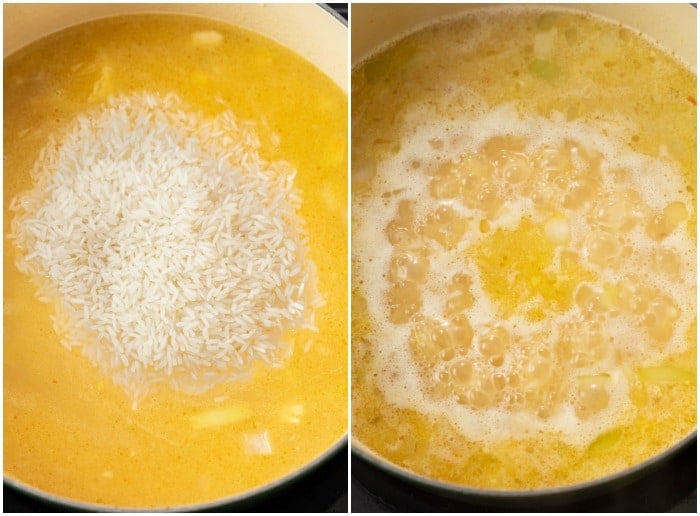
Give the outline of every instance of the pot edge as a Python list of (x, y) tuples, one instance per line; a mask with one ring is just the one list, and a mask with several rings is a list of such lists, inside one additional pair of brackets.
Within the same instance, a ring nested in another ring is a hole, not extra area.
[(639, 478), (649, 471), (675, 456), (687, 447), (697, 441), (697, 428), (690, 433), (670, 447), (642, 462), (616, 472), (595, 479), (562, 486), (534, 489), (513, 490), (483, 489), (461, 484), (433, 479), (413, 472), (387, 460), (380, 456), (357, 438), (352, 437), (351, 452), (353, 456), (362, 460), (367, 464), (418, 488), (449, 497), (467, 500), (478, 500), (489, 505), (510, 504), (519, 502), (525, 499), (531, 500), (535, 498), (541, 501), (549, 500), (555, 504), (565, 497), (569, 502), (593, 497), (611, 485), (624, 486)]

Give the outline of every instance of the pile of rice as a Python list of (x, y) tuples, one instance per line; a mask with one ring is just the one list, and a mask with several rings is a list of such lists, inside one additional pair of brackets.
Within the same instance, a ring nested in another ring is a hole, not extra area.
[(32, 171), (34, 187), (14, 198), (10, 208), (16, 212), (10, 237), (21, 251), (17, 266), (38, 284), (38, 299), (57, 305), (53, 323), (65, 346), (78, 346), (136, 401), (157, 384), (166, 382), (183, 391), (202, 391), (219, 382), (246, 377), (256, 361), (279, 366), (291, 351), (283, 336), (291, 329), (314, 329), (313, 312), (319, 302), (313, 265), (307, 256), (302, 220), (296, 215), (301, 200), (294, 186), (295, 170), (286, 162), (267, 163), (258, 154), (259, 142), (253, 124), (241, 122), (229, 111), (210, 119), (191, 110), (177, 95), (138, 94), (111, 98), (99, 108), (76, 118), (67, 129), (42, 149)]

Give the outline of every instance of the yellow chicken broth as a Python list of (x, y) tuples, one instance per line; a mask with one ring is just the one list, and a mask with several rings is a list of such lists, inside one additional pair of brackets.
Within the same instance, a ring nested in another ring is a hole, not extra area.
[[(4, 250), (4, 475), (53, 494), (86, 502), (125, 507), (160, 507), (208, 501), (244, 492), (293, 472), (324, 452), (347, 432), (347, 251), (346, 180), (347, 96), (323, 74), (298, 56), (258, 34), (210, 20), (176, 15), (138, 15), (95, 21), (47, 37), (7, 58), (4, 69), (4, 213), (6, 234), (12, 217), (7, 208), (14, 195), (31, 186), (29, 171), (48, 135), (63, 128), (72, 118), (114, 94), (148, 91), (177, 93), (196, 108), (212, 115), (229, 108), (240, 118), (256, 121), (263, 159), (289, 161), (297, 170), (296, 185), (302, 192), (301, 216), (307, 223), (310, 258), (315, 262), (324, 306), (316, 310), (318, 333), (302, 332), (288, 337), (294, 341), (294, 354), (283, 368), (258, 367), (250, 380), (219, 385), (202, 395), (192, 396), (163, 389), (131, 409), (131, 399), (76, 350), (62, 347), (49, 318), (53, 308), (34, 299), (34, 285), (15, 268), (16, 249), (6, 238)], [(266, 431), (272, 453), (260, 456), (246, 451), (246, 439)], [(193, 32), (214, 30), (224, 36), (219, 45), (197, 48), (190, 43)]]
[[(352, 341), (352, 433), (360, 442), (391, 462), (427, 477), (483, 488), (528, 489), (564, 485), (597, 478), (644, 461), (679, 441), (696, 427), (696, 336), (695, 307), (696, 217), (696, 75), (631, 29), (572, 12), (510, 9), (486, 10), (416, 32), (371, 57), (352, 72), (352, 192), (353, 196)], [(659, 291), (644, 286), (651, 276), (683, 299), (665, 297), (662, 317), (644, 315), (640, 304), (625, 305), (626, 288), (663, 297)], [(642, 337), (645, 359), (635, 358), (635, 338), (621, 341), (615, 314)], [(671, 175), (640, 177), (620, 155), (635, 156), (636, 162), (675, 172)], [(625, 221), (598, 209), (614, 195), (633, 214)], [(644, 262), (643, 274), (616, 278), (615, 271)], [(682, 257), (669, 257), (662, 248), (683, 241)], [(571, 349), (581, 327), (589, 339), (585, 349)], [(658, 207), (647, 202), (656, 188), (668, 195)], [(595, 241), (601, 227), (612, 229)]]

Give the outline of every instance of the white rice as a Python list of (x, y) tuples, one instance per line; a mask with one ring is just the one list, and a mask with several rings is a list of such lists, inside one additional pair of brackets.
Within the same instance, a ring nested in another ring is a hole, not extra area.
[(301, 328), (313, 329), (313, 309), (320, 304), (313, 265), (307, 256), (303, 225), (296, 213), (301, 201), (294, 184), (295, 170), (285, 162), (266, 163), (258, 154), (259, 143), (253, 123), (239, 121), (229, 110), (211, 119), (191, 111), (177, 95), (141, 94), (115, 97), (96, 110), (77, 117), (65, 131), (43, 147), (31, 173), (35, 187), (14, 197), (10, 207), (16, 212), (10, 237), (21, 251), (17, 266), (37, 283), (39, 300), (56, 303), (55, 328), (67, 347), (79, 346), (90, 360), (104, 369), (136, 401), (161, 382), (187, 392), (204, 390), (219, 382), (246, 377), (256, 360), (279, 366), (292, 350), (283, 338), (286, 331)]

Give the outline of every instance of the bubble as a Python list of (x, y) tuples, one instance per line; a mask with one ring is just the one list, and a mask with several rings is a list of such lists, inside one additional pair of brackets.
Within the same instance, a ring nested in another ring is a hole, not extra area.
[(431, 341), (436, 345), (442, 348), (447, 348), (452, 346), (452, 341), (450, 333), (447, 327), (441, 325), (437, 325), (433, 327), (430, 335)]
[(478, 206), (485, 214), (488, 220), (494, 220), (504, 204), (504, 199), (498, 188), (492, 185), (487, 185), (478, 192), (477, 196)]
[[(509, 185), (519, 185), (523, 183), (527, 183), (531, 178), (533, 174), (533, 168), (530, 163), (528, 156), (524, 152), (511, 150), (507, 148), (502, 147), (494, 161), (495, 167), (498, 175), (503, 181)], [(514, 146), (520, 147), (519, 143), (515, 143)], [(502, 142), (501, 145), (507, 145)]]
[(538, 357), (529, 362), (525, 371), (529, 380), (529, 385), (531, 386), (540, 387), (549, 383), (552, 377), (552, 364), (548, 361)]
[(600, 186), (597, 180), (589, 174), (582, 174), (574, 177), (567, 186), (562, 201), (562, 206), (567, 209), (575, 210), (592, 203), (599, 196)]
[(473, 388), (468, 391), (467, 396), (467, 405), (472, 408), (477, 410), (486, 408), (490, 404), (491, 398), (488, 393), (478, 389)]
[(579, 321), (566, 323), (563, 328), (558, 350), (561, 359), (575, 368), (583, 368), (591, 366), (604, 357), (606, 353), (604, 335), (600, 322)]
[(427, 259), (423, 256), (414, 252), (403, 252), (395, 255), (392, 259), (390, 267), (390, 279), (394, 282), (410, 281), (416, 283), (425, 283), (429, 267)]
[(455, 316), (469, 308), (473, 305), (474, 298), (470, 291), (471, 279), (466, 275), (459, 273), (454, 275), (448, 291), (450, 296), (447, 300), (445, 306), (445, 313), (447, 317), (451, 317)]
[(389, 320), (395, 324), (404, 324), (408, 322), (413, 315), (417, 313), (421, 305), (421, 298), (420, 291), (417, 285), (410, 281), (402, 281), (393, 285), (386, 294), (386, 300), (389, 310)]
[(605, 374), (598, 374), (600, 375), (582, 376), (577, 378), (575, 409), (577, 416), (582, 419), (587, 419), (606, 408), (610, 400), (610, 395), (608, 391), (608, 385), (610, 381), (609, 376)]
[(653, 339), (660, 342), (667, 342), (673, 335), (680, 312), (678, 308), (670, 297), (661, 295), (650, 300), (646, 307), (646, 310), (642, 318), (643, 325), (644, 325)]
[(467, 230), (467, 221), (463, 218), (452, 208), (448, 206), (442, 206), (429, 214), (426, 221), (421, 228), (421, 233), (425, 236), (434, 240), (440, 244), (446, 249), (453, 249)]
[(681, 260), (677, 253), (670, 249), (663, 247), (658, 247), (653, 250), (652, 259), (652, 267), (658, 272), (664, 273), (675, 280), (680, 279), (681, 275)]
[(414, 230), (414, 222), (413, 205), (410, 201), (402, 200), (399, 204), (395, 218), (389, 223), (386, 229), (388, 239), (394, 246), (407, 246), (416, 241), (416, 234)]
[(458, 174), (451, 165), (445, 165), (439, 169), (437, 173), (433, 177), (430, 183), (430, 192), (432, 196), (437, 199), (453, 199), (459, 197), (461, 193), (461, 185), (460, 178)]
[(503, 355), (494, 355), (489, 358), (489, 364), (493, 365), (495, 367), (500, 367), (504, 365), (505, 361), (505, 356)]
[(539, 172), (539, 177), (550, 184), (555, 184), (557, 180), (569, 176), (574, 166), (569, 156), (564, 152), (554, 147), (544, 146), (534, 154), (533, 158), (534, 166)]
[(493, 383), (495, 388), (499, 391), (503, 391), (507, 385), (507, 381), (505, 375), (501, 373), (495, 373), (493, 376)]
[(629, 189), (610, 193), (602, 200), (597, 203), (594, 208), (591, 222), (594, 225), (609, 231), (622, 232), (629, 231), (640, 219), (644, 217), (646, 211), (641, 196), (633, 190)]
[(439, 367), (435, 373), (435, 379), (437, 383), (446, 385), (450, 383), (451, 379), (450, 377), (450, 373), (447, 369), (443, 367)]
[(602, 267), (612, 267), (616, 265), (621, 257), (622, 246), (620, 241), (617, 236), (602, 232), (594, 231), (587, 236), (584, 242), (584, 254), (589, 262)]
[(451, 369), (451, 374), (455, 381), (456, 382), (463, 385), (467, 385), (472, 377), (472, 368), (471, 363), (465, 360), (461, 360), (454, 364)]
[(442, 349), (439, 354), (440, 359), (446, 362), (450, 362), (456, 355), (454, 348), (445, 348), (447, 349)]
[(479, 336), (478, 344), (478, 348), (480, 352), (484, 357), (489, 358), (503, 356), (509, 348), (510, 342), (510, 336), (507, 331), (503, 327), (497, 326), (486, 331)]
[(452, 341), (460, 354), (467, 354), (471, 347), (473, 336), (473, 330), (467, 316), (463, 314), (451, 318), (450, 327), (452, 335)]

